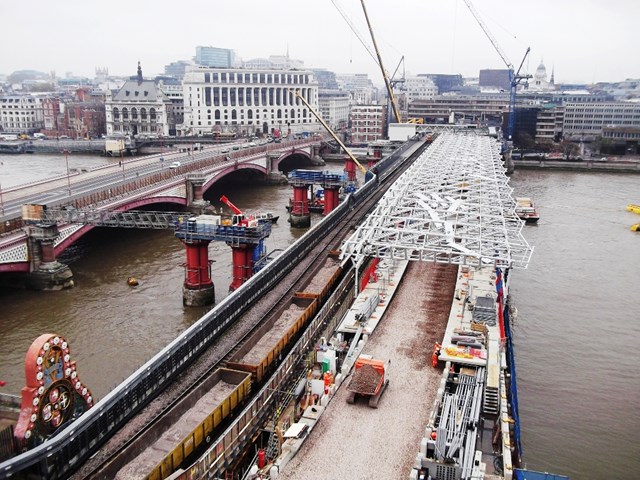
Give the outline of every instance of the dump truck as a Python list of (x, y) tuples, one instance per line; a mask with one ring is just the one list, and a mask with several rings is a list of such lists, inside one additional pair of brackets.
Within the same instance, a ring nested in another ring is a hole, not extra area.
[(389, 383), (388, 372), (390, 361), (385, 364), (384, 361), (375, 359), (361, 355), (355, 362), (353, 375), (347, 387), (348, 394), (347, 399), (347, 403), (353, 404), (357, 396), (368, 397), (369, 406), (372, 408), (377, 408), (380, 397)]

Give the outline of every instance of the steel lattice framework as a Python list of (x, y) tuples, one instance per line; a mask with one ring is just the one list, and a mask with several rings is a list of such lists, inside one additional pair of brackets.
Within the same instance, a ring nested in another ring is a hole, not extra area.
[(440, 133), (433, 143), (395, 183), (385, 194), (374, 210), (342, 247), (342, 258), (351, 257), (358, 264), (367, 256), (405, 260), (416, 260), (477, 266), (488, 265), (506, 268), (513, 267), (526, 268), (533, 250), (521, 234), (524, 223), (514, 214), (515, 204), (500, 154), (500, 144), (496, 139), (473, 131), (459, 131), (455, 133)]

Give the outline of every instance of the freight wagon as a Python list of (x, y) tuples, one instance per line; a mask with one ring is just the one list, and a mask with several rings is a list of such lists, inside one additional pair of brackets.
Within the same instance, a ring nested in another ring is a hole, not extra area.
[(226, 363), (227, 367), (238, 370), (250, 372), (255, 382), (261, 382), (265, 377), (275, 366), (275, 362), (290, 343), (314, 316), (329, 295), (333, 287), (342, 273), (342, 269), (339, 265), (336, 252), (331, 252), (327, 259), (307, 275), (308, 280), (299, 291), (294, 294), (289, 303), (279, 309), (266, 320), (251, 336), (245, 343)]
[(325, 262), (318, 265), (311, 273), (308, 280), (299, 291), (298, 294), (310, 294), (315, 295), (319, 298), (319, 303), (323, 303), (330, 293), (337, 280), (342, 272), (342, 269), (339, 265), (338, 252), (331, 252)]
[(145, 434), (134, 442), (140, 447), (131, 449), (138, 454), (125, 465), (114, 465), (109, 475), (115, 474), (115, 478), (131, 480), (138, 479), (161, 480), (171, 475), (197, 449), (210, 441), (212, 432), (223, 423), (226, 418), (249, 397), (252, 376), (246, 372), (219, 368), (183, 401), (174, 406), (166, 415)]
[(265, 321), (249, 338), (244, 344), (227, 362), (227, 367), (251, 373), (254, 381), (259, 382), (275, 367), (275, 362), (296, 335), (316, 313), (318, 304), (316, 295), (310, 296), (295, 295), (290, 301), (280, 308)]

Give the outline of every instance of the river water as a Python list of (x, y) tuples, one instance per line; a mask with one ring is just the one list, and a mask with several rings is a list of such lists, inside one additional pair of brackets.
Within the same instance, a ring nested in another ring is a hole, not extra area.
[[(517, 196), (532, 196), (542, 216), (538, 226), (525, 226), (524, 235), (535, 248), (528, 270), (513, 270), (510, 285), (518, 312), (514, 329), (524, 458), (528, 468), (568, 475), (575, 479), (635, 478), (640, 470), (640, 353), (635, 341), (640, 338), (637, 309), (638, 268), (640, 264), (640, 234), (628, 230), (640, 217), (625, 211), (626, 204), (640, 201), (640, 177), (632, 174), (603, 174), (527, 171), (516, 171), (510, 180)], [(24, 382), (23, 361), (30, 343), (42, 333), (54, 332), (68, 339), (81, 378), (98, 400), (208, 310), (182, 306), (184, 247), (171, 233), (162, 231), (95, 229), (65, 254), (64, 261), (71, 266), (77, 287), (61, 292), (43, 292), (0, 290), (0, 326), (5, 353), (0, 369), (0, 379), (7, 382), (2, 392), (18, 394)], [(266, 244), (270, 250), (286, 247), (305, 232), (289, 228), (285, 206), (291, 193), (289, 186), (227, 185), (213, 188), (206, 196), (215, 200), (223, 193), (244, 210), (268, 210), (281, 216)], [(65, 157), (40, 155), (0, 156), (0, 184), (3, 189), (45, 177), (66, 174)], [(214, 241), (209, 248), (217, 301), (226, 296), (231, 279), (231, 255), (228, 246)], [(100, 156), (69, 156), (70, 168), (90, 168), (115, 161)], [(133, 289), (125, 283), (128, 276), (136, 276), (141, 284)], [(329, 165), (329, 170), (342, 169), (339, 165)]]

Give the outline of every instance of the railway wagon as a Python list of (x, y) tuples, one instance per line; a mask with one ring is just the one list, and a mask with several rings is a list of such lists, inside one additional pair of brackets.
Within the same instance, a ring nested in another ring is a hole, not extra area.
[(117, 474), (113, 477), (130, 480), (137, 479), (161, 480), (171, 475), (190, 454), (207, 442), (207, 438), (249, 395), (251, 384), (251, 375), (246, 372), (223, 368), (219, 368), (200, 385), (183, 401), (175, 405), (163, 419), (141, 438), (136, 441), (140, 448), (134, 448), (139, 454), (122, 467), (117, 469)]
[(309, 279), (297, 293), (299, 295), (317, 295), (320, 304), (324, 302), (343, 270), (339, 265), (338, 252), (332, 251), (324, 262), (319, 264), (309, 275)]
[(250, 337), (244, 344), (226, 363), (227, 367), (232, 369), (250, 372), (254, 381), (259, 382), (269, 373), (282, 352), (294, 338), (297, 334), (317, 312), (318, 304), (317, 295), (301, 295), (295, 294), (290, 301), (280, 308), (265, 321)]

